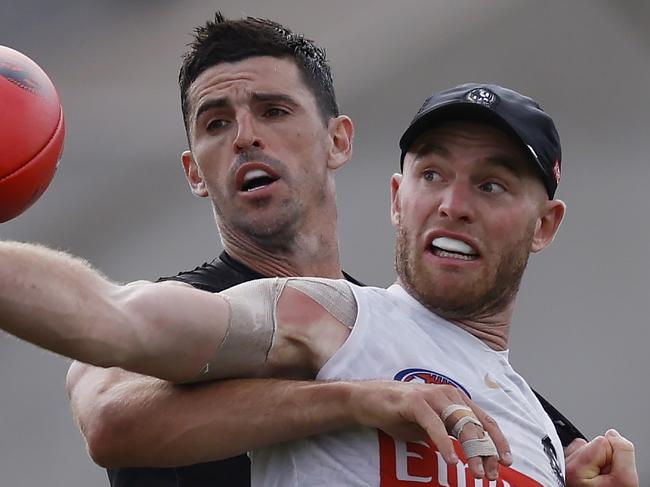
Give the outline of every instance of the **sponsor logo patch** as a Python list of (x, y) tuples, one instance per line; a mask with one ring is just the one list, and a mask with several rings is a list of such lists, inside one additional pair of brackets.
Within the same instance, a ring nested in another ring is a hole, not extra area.
[(467, 396), (471, 398), (470, 394), (462, 385), (450, 378), (440, 373), (426, 369), (416, 368), (408, 368), (410, 369), (405, 369), (399, 372), (394, 376), (394, 380), (405, 382), (415, 382), (431, 384), (443, 384), (452, 385), (464, 392)]
[(455, 451), (461, 460), (455, 465), (448, 466), (432, 442), (404, 442), (396, 440), (380, 430), (378, 436), (380, 455), (380, 487), (543, 487), (541, 483), (511, 468), (499, 464), (499, 475), (497, 480), (491, 481), (474, 479), (470, 472), (458, 440), (453, 440)]

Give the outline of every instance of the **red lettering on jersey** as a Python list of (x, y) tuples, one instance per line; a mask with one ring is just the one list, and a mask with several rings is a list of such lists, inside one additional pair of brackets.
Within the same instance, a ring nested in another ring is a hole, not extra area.
[(424, 442), (404, 442), (395, 440), (384, 432), (378, 431), (380, 459), (380, 487), (544, 487), (540, 483), (523, 474), (509, 467), (499, 466), (499, 478), (494, 481), (483, 480), (479, 481), (473, 478), (469, 472), (463, 452), (458, 441), (453, 439), (454, 448), (460, 459), (457, 465), (448, 466), (436, 448), (430, 441)]
[(450, 384), (449, 380), (446, 380), (440, 377), (435, 376), (430, 373), (416, 373), (404, 380), (407, 382), (410, 382), (417, 378), (428, 384)]

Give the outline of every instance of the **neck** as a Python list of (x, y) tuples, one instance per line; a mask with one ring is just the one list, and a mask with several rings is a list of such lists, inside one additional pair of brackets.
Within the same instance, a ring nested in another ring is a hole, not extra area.
[[(493, 350), (502, 351), (507, 349), (511, 322), (514, 309), (514, 299), (510, 299), (506, 305), (497, 311), (493, 311), (477, 316), (471, 316), (466, 318), (458, 316), (456, 312), (446, 315), (445, 310), (441, 309), (429, 310), (444, 319), (458, 326), (482, 341)], [(424, 306), (427, 307), (416, 295), (414, 291), (409, 289), (399, 277), (397, 283)]]
[[(511, 320), (510, 319), (511, 313), (504, 312), (487, 317), (482, 317), (476, 320), (459, 320), (455, 319), (450, 321), (482, 341), (493, 350), (500, 351), (507, 350), (508, 346), (508, 340)], [(504, 313), (508, 316), (503, 316)]]
[(260, 274), (270, 277), (284, 277), (307, 276), (337, 279), (343, 278), (340, 260), (336, 227), (336, 217), (328, 224), (320, 221), (311, 228), (300, 228), (292, 238), (284, 238), (280, 246), (271, 242), (271, 237), (266, 243), (260, 239), (220, 226), (222, 241), (225, 251), (232, 257)]
[(312, 252), (306, 248), (294, 250), (279, 251), (275, 249), (267, 249), (255, 242), (245, 241), (247, 239), (233, 239), (227, 242), (224, 238), (223, 242), (225, 251), (232, 257), (258, 273), (270, 277), (284, 277), (307, 276), (337, 279), (343, 278), (338, 251), (338, 247), (328, 255)]

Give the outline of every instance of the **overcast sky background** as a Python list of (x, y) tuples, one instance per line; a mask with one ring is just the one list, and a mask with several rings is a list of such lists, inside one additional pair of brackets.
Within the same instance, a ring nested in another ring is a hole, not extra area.
[[(288, 1), (155, 1), (7, 0), (0, 5), (0, 43), (27, 53), (49, 73), (61, 95), (67, 122), (66, 148), (61, 166), (48, 192), (24, 216), (0, 226), (0, 238), (42, 242), (87, 258), (112, 278), (123, 281), (169, 275), (214, 258), (221, 250), (208, 201), (192, 198), (182, 174), (179, 155), (186, 146), (179, 107), (176, 79), (181, 55), (193, 29), (219, 9), (232, 18), (247, 15), (273, 18), (325, 46), (333, 67), (340, 108), (356, 122), (355, 157), (339, 174), (340, 236), (344, 266), (351, 273), (369, 284), (388, 285), (393, 281), (393, 233), (389, 221), (389, 177), (398, 167), (398, 138), (425, 97), (433, 91), (468, 81), (497, 82), (533, 96), (555, 118), (563, 143), (564, 171), (557, 195), (568, 204), (568, 215), (554, 245), (532, 259), (521, 292), (511, 338), (511, 358), (515, 367), (591, 438), (614, 426), (635, 442), (642, 487), (650, 485), (650, 426), (645, 419), (648, 407), (650, 264), (648, 255), (650, 198), (647, 191), (650, 180), (650, 9), (645, 1), (576, 0), (570, 2), (428, 0)], [(68, 409), (63, 383), (68, 361), (0, 335), (0, 485), (13, 487), (106, 486), (105, 473), (90, 462)]]

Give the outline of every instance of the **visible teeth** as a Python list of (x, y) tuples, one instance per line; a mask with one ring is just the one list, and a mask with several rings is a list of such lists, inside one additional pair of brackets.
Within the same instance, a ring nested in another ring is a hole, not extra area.
[(432, 243), (433, 246), (446, 251), (458, 253), (471, 255), (475, 255), (476, 251), (470, 246), (464, 242), (459, 240), (446, 237), (439, 237), (434, 239)]
[(449, 252), (439, 249), (435, 249), (434, 254), (439, 257), (452, 258), (462, 260), (475, 260), (477, 256), (473, 255), (467, 255), (459, 253)]
[(243, 179), (243, 182), (247, 182), (253, 179), (263, 177), (272, 177), (267, 172), (261, 169), (255, 169), (246, 173)]

